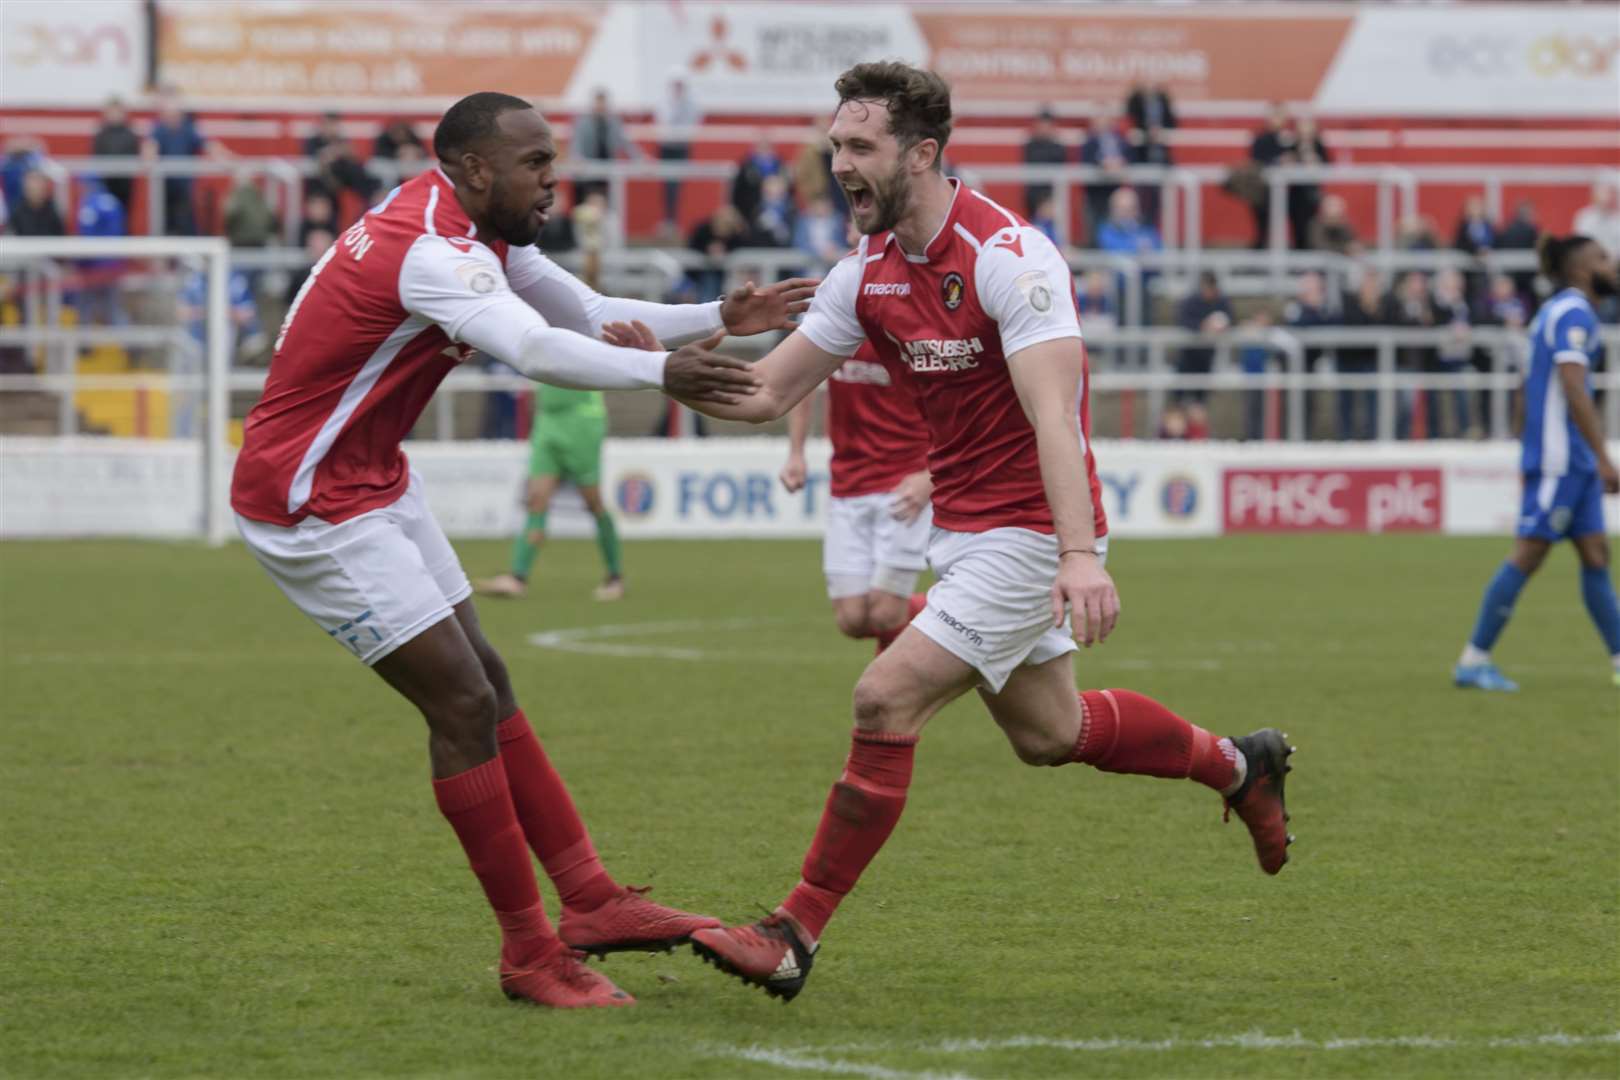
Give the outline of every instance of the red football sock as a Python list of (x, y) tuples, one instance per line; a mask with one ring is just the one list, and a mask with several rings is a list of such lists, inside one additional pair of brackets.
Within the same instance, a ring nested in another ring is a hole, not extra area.
[(438, 807), (455, 831), (503, 931), (503, 959), (513, 963), (533, 962), (560, 945), (543, 911), (531, 860), (510, 797), (506, 776), (497, 757), (468, 770), (432, 783)]
[(917, 736), (860, 731), (853, 733), (852, 749), (841, 778), (833, 786), (819, 826), (802, 868), (802, 878), (782, 906), (813, 939), (818, 939), (842, 898), (852, 889), (862, 872), (885, 842), (902, 814), (911, 777)]
[(578, 910), (592, 910), (617, 894), (620, 888), (606, 872), (562, 780), (550, 762), (521, 709), (498, 726), (499, 758), (510, 784), (513, 805), (525, 836), (557, 889), (564, 906)]
[(1188, 722), (1154, 700), (1132, 691), (1115, 689), (1080, 693), (1085, 719), (1071, 759), (1110, 772), (1192, 779), (1223, 793), (1231, 787), (1236, 777), (1237, 750), (1230, 739), (1220, 738)]
[(878, 632), (873, 635), (878, 641), (876, 652), (881, 653), (895, 641), (906, 628), (926, 608), (926, 593), (913, 593), (909, 599), (907, 615), (904, 621), (892, 629)]

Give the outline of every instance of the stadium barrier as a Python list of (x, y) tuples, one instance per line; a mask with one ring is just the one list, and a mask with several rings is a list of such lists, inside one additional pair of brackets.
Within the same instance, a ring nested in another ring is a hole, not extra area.
[[(1542, 188), (1586, 189), (1600, 182), (1620, 186), (1620, 169), (1595, 165), (1530, 165), (1495, 162), (1474, 165), (1378, 164), (1277, 165), (1264, 170), (1269, 192), (1269, 253), (1277, 260), (1288, 254), (1287, 194), (1292, 187), (1309, 185), (1372, 189), (1375, 209), (1372, 250), (1387, 251), (1396, 248), (1398, 223), (1420, 212), (1423, 187), (1441, 189), (1463, 187), (1482, 190), (1491, 220), (1504, 220), (1505, 189)], [(1053, 165), (962, 163), (951, 168), (970, 185), (1050, 185), (1057, 228), (1062, 236), (1076, 219), (1079, 198), (1086, 185), (1128, 183), (1158, 189), (1165, 246), (1197, 251), (1202, 245), (1209, 192), (1220, 189), (1238, 162), (1228, 165), (1132, 165), (1120, 170), (1081, 164)], [(298, 236), (302, 180), (319, 175), (319, 162), (311, 158), (241, 157), (227, 159), (64, 156), (44, 159), (38, 167), (55, 182), (55, 197), (65, 220), (71, 220), (70, 183), (75, 176), (144, 178), (146, 227), (152, 235), (164, 234), (167, 213), (162, 178), (259, 176), (274, 195), (289, 244)], [(729, 185), (737, 172), (736, 163), (725, 161), (593, 161), (569, 159), (560, 166), (564, 182), (605, 184), (610, 207), (631, 207), (629, 184), (675, 181)], [(366, 164), (385, 189), (428, 168), (430, 163), (371, 159)], [(606, 220), (608, 247), (623, 247), (627, 241), (627, 216), (621, 211)]]
[[(1426, 532), (1453, 535), (1505, 535), (1513, 530), (1519, 506), (1518, 448), (1514, 443), (1260, 444), (1111, 441), (1095, 444), (1112, 535), (1125, 538), (1194, 538), (1244, 532)], [(689, 440), (609, 439), (605, 446), (603, 488), (627, 538), (810, 538), (822, 535), (830, 446), (820, 438), (806, 446), (810, 477), (803, 492), (789, 496), (775, 479), (787, 453), (785, 438), (761, 437)], [(207, 514), (203, 459), (195, 442), (173, 440), (0, 438), (0, 538), (95, 536), (196, 537)], [(506, 538), (521, 528), (528, 449), (519, 441), (441, 443), (424, 440), (407, 445), (412, 466), (423, 478), (430, 506), (452, 538)], [(563, 493), (551, 515), (554, 536), (592, 536), (591, 520), (572, 491)], [(1609, 498), (1605, 514), (1611, 531), (1620, 532), (1620, 499)]]

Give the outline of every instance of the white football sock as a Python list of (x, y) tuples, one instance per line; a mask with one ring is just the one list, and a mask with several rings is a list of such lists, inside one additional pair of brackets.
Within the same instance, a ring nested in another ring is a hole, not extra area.
[(1490, 654), (1486, 651), (1479, 649), (1471, 643), (1466, 644), (1459, 661), (1460, 666), (1471, 667), (1490, 663)]

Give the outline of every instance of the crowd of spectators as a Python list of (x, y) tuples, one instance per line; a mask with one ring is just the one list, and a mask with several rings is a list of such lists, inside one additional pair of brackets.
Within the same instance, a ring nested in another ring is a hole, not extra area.
[[(1396, 368), (1439, 378), (1487, 369), (1492, 359), (1473, 342), (1476, 326), (1524, 327), (1539, 301), (1535, 271), (1494, 272), (1488, 258), (1498, 251), (1531, 251), (1541, 231), (1533, 202), (1521, 200), (1501, 219), (1494, 218), (1483, 194), (1468, 196), (1452, 229), (1418, 213), (1396, 222), (1396, 246), (1407, 251), (1454, 251), (1472, 259), (1463, 271), (1409, 271), (1385, 281), (1370, 264), (1346, 197), (1308, 175), (1291, 177), (1280, 212), (1272, 206), (1274, 168), (1328, 164), (1334, 155), (1309, 113), (1273, 106), (1224, 186), (1252, 209), (1255, 247), (1269, 246), (1274, 222), (1282, 222), (1291, 248), (1331, 253), (1349, 259), (1349, 275), (1299, 274), (1289, 298), (1227, 297), (1216, 273), (1201, 273), (1187, 295), (1163, 302), (1151, 271), (1128, 283), (1119, 259), (1090, 269), (1077, 280), (1077, 299), (1086, 325), (1103, 330), (1132, 318), (1182, 327), (1201, 339), (1175, 353), (1176, 371), (1192, 379), (1210, 375), (1220, 358), (1257, 375), (1280, 365), (1282, 352), (1264, 342), (1271, 329), (1407, 327), (1447, 331), (1438, 344), (1400, 348)], [(822, 273), (847, 250), (847, 209), (831, 173), (832, 152), (821, 125), (790, 154), (763, 131), (739, 158), (721, 204), (693, 224), (680, 179), (662, 179), (658, 238), (695, 254), (673, 298), (706, 300), (722, 293), (734, 253), (751, 248), (795, 249), (804, 262), (781, 273)], [(298, 227), (290, 232), (261, 170), (242, 160), (225, 188), (214, 184), (204, 208), (192, 176), (161, 177), (164, 231), (181, 237), (215, 229), (241, 250), (296, 243), (311, 264), (399, 174), (421, 168), (430, 151), (411, 121), (386, 122), (364, 153), (342, 115), (319, 115), (301, 149), (312, 166), (299, 195)], [(1079, 236), (1059, 216), (1053, 179), (1034, 177), (1023, 186), (1023, 212), (1055, 241), (1127, 257), (1163, 250), (1158, 181), (1140, 182), (1133, 166), (1170, 164), (1178, 114), (1165, 86), (1139, 84), (1119, 106), (1100, 109), (1072, 133), (1050, 106), (1036, 112), (1020, 155), (1028, 166), (1086, 165), (1096, 170), (1079, 188)], [(18, 236), (123, 235), (135, 213), (128, 173), (75, 177), (68, 216), (39, 142), (25, 139), (8, 143), (0, 157), (0, 228)], [(233, 160), (230, 152), (207, 136), (178, 94), (167, 88), (156, 94), (154, 117), (140, 130), (120, 100), (108, 102), (91, 142), (92, 156), (116, 158)], [(564, 184), (540, 242), (550, 252), (579, 251), (588, 235), (600, 266), (601, 241), (624, 208), (609, 205), (611, 186), (598, 175)], [(1395, 412), (1398, 434), (1463, 437), (1482, 434), (1487, 414), (1480, 396), (1461, 388), (1399, 398)], [(563, 139), (572, 166), (649, 159), (601, 89)], [(692, 136), (705, 117), (682, 79), (674, 79), (653, 118), (656, 160), (677, 163), (692, 159)], [(1339, 439), (1369, 439), (1377, 429), (1378, 402), (1373, 389), (1336, 390), (1332, 407), (1312, 409)], [(73, 299), (81, 320), (108, 324), (126, 321), (116, 290), (117, 262), (90, 263)], [(241, 298), (268, 295), (283, 306), (295, 296), (308, 272), (288, 275), (239, 272), (232, 277), (233, 318), (254, 342), (262, 339)], [(1620, 254), (1620, 187), (1597, 185), (1573, 227)], [(1167, 437), (1197, 438), (1210, 432), (1208, 392), (1194, 385), (1172, 394), (1160, 427)], [(1357, 345), (1305, 351), (1306, 367), (1365, 377), (1378, 371), (1378, 349)], [(1260, 393), (1245, 392), (1241, 427), (1249, 438), (1275, 428), (1279, 417)], [(1094, 349), (1093, 361), (1129, 363), (1142, 352)], [(1149, 299), (1133, 312), (1122, 311), (1127, 291)]]

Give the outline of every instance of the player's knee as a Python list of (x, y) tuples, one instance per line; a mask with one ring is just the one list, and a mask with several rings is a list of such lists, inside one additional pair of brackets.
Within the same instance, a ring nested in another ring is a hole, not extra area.
[(908, 703), (898, 689), (887, 685), (869, 674), (863, 676), (857, 683), (853, 693), (853, 715), (856, 728), (867, 731), (910, 733), (917, 728), (916, 717), (917, 710)]
[(492, 738), (498, 719), (498, 699), (495, 687), (490, 678), (481, 674), (461, 680), (459, 685), (447, 689), (427, 716), (435, 735), (460, 743), (482, 741), (486, 736)]

